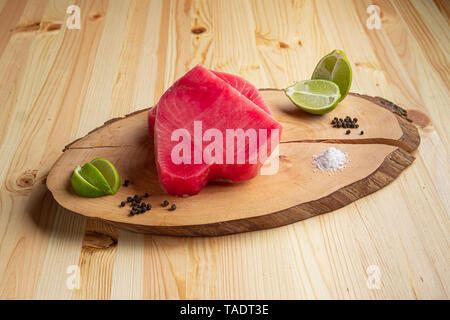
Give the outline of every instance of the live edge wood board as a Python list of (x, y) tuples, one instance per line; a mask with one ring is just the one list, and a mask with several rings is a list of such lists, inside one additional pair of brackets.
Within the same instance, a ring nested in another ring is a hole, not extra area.
[[(181, 198), (169, 196), (159, 186), (153, 153), (153, 143), (147, 132), (147, 108), (124, 117), (110, 120), (84, 137), (69, 144), (52, 168), (46, 184), (57, 202), (65, 208), (88, 217), (101, 219), (119, 227), (137, 232), (179, 236), (215, 236), (278, 227), (338, 209), (382, 188), (391, 182), (414, 161), (413, 151), (419, 146), (420, 139), (417, 129), (407, 118), (405, 110), (382, 98), (351, 94), (331, 113), (321, 116), (315, 116), (305, 113), (294, 106), (280, 89), (261, 89), (261, 93), (269, 105), (275, 118), (283, 124), (283, 130), (279, 153), (279, 169), (276, 175), (261, 175), (247, 182), (236, 184), (216, 183), (208, 185), (196, 196)], [(82, 165), (96, 157), (107, 158), (115, 164), (122, 178), (132, 180), (130, 186), (120, 188), (116, 195), (92, 199), (81, 197), (74, 193), (70, 185), (70, 177), (75, 166)], [(348, 153), (349, 162), (344, 170), (331, 174), (313, 169), (311, 156), (321, 153), (331, 145)], [(147, 213), (130, 217), (128, 207), (119, 207), (120, 202), (131, 194), (142, 194), (146, 192), (150, 194), (148, 201), (152, 203), (153, 209)], [(346, 136), (345, 129), (332, 128), (330, 122), (333, 117), (344, 117), (348, 115), (358, 118), (359, 127)], [(177, 205), (177, 211), (170, 211), (160, 205), (165, 200)]]

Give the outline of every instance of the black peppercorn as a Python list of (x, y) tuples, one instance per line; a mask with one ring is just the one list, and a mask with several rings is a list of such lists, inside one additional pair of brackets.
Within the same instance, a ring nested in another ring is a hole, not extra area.
[(174, 204), (172, 204), (170, 208), (170, 211), (172, 211), (176, 210), (176, 205)]
[(127, 197), (127, 202), (132, 202), (133, 199), (131, 197)]
[(363, 135), (364, 133), (364, 131), (362, 131), (361, 130), (360, 135)]
[(347, 135), (351, 133), (351, 132), (352, 131), (348, 130), (344, 133)]
[(121, 207), (124, 207), (126, 203), (125, 201), (122, 201), (120, 204)]
[(163, 207), (167, 207), (169, 204), (170, 203), (166, 200), (164, 200), (162, 204)]
[[(339, 128), (350, 129), (359, 128), (359, 124), (357, 124), (358, 120), (356, 117), (352, 118), (348, 115), (343, 118), (334, 117), (331, 122), (331, 126), (334, 128)], [(347, 133), (345, 134), (351, 134), (349, 133), (345, 132)]]

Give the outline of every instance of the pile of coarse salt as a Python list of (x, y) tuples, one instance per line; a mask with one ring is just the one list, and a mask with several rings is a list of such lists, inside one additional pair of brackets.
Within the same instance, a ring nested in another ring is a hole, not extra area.
[(345, 153), (340, 150), (333, 147), (330, 147), (323, 153), (319, 155), (313, 155), (313, 164), (317, 169), (322, 170), (327, 170), (331, 172), (338, 170), (343, 170), (347, 161), (347, 153)]

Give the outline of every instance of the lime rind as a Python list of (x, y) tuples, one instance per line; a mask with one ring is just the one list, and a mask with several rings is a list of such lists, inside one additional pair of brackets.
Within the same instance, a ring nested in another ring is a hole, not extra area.
[(106, 194), (113, 194), (113, 192), (109, 184), (105, 178), (102, 174), (92, 163), (88, 162), (81, 168), (80, 173), (82, 177), (86, 180), (92, 185), (103, 191)]
[(285, 89), (285, 93), (294, 104), (301, 109), (309, 113), (316, 114), (323, 114), (332, 111), (337, 105), (339, 101), (340, 95), (339, 87), (334, 83), (330, 81), (317, 79), (318, 80), (307, 80), (301, 81)]
[(352, 69), (350, 64), (344, 52), (340, 50), (334, 50), (329, 54), (325, 56), (320, 60), (315, 69), (312, 75), (311, 79), (320, 79), (332, 81), (338, 85), (340, 90), (341, 96), (340, 101), (342, 101), (347, 95), (351, 87), (352, 81)]
[(121, 182), (120, 176), (117, 170), (113, 164), (109, 161), (103, 158), (96, 158), (91, 161), (91, 165), (92, 163), (100, 172), (104, 177), (108, 183), (111, 188), (113, 194), (115, 194), (118, 190), (120, 188)]
[(103, 191), (91, 184), (85, 179), (81, 176), (81, 167), (77, 166), (74, 171), (71, 178), (71, 182), (72, 186), (76, 193), (84, 197), (94, 198), (102, 196), (106, 194)]

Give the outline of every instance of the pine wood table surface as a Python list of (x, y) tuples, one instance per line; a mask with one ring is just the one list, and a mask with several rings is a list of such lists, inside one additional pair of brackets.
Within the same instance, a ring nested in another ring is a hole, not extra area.
[[(223, 0), (200, 1), (126, 0), (0, 0), (0, 298), (7, 299), (400, 299), (448, 299), (450, 292), (450, 226), (449, 131), (450, 110), (449, 79), (450, 33), (449, 22), (450, 2), (445, 0), (378, 0), (374, 3), (381, 9), (381, 29), (370, 29), (368, 25), (370, 0), (265, 1)], [(192, 238), (145, 235), (128, 232), (75, 214), (58, 205), (46, 187), (46, 176), (65, 146), (110, 119), (153, 105), (170, 85), (190, 68), (199, 63), (209, 68), (241, 75), (260, 88), (283, 88), (298, 80), (309, 78), (317, 61), (336, 47), (345, 51), (353, 67), (352, 91), (385, 98), (408, 110), (410, 118), (419, 126), (421, 144), (414, 154), (416, 161), (390, 185), (339, 210), (280, 228), (219, 237)], [(73, 4), (80, 8), (80, 29), (70, 29), (66, 23), (75, 16), (65, 10)], [(78, 273), (80, 286), (74, 285)]]

